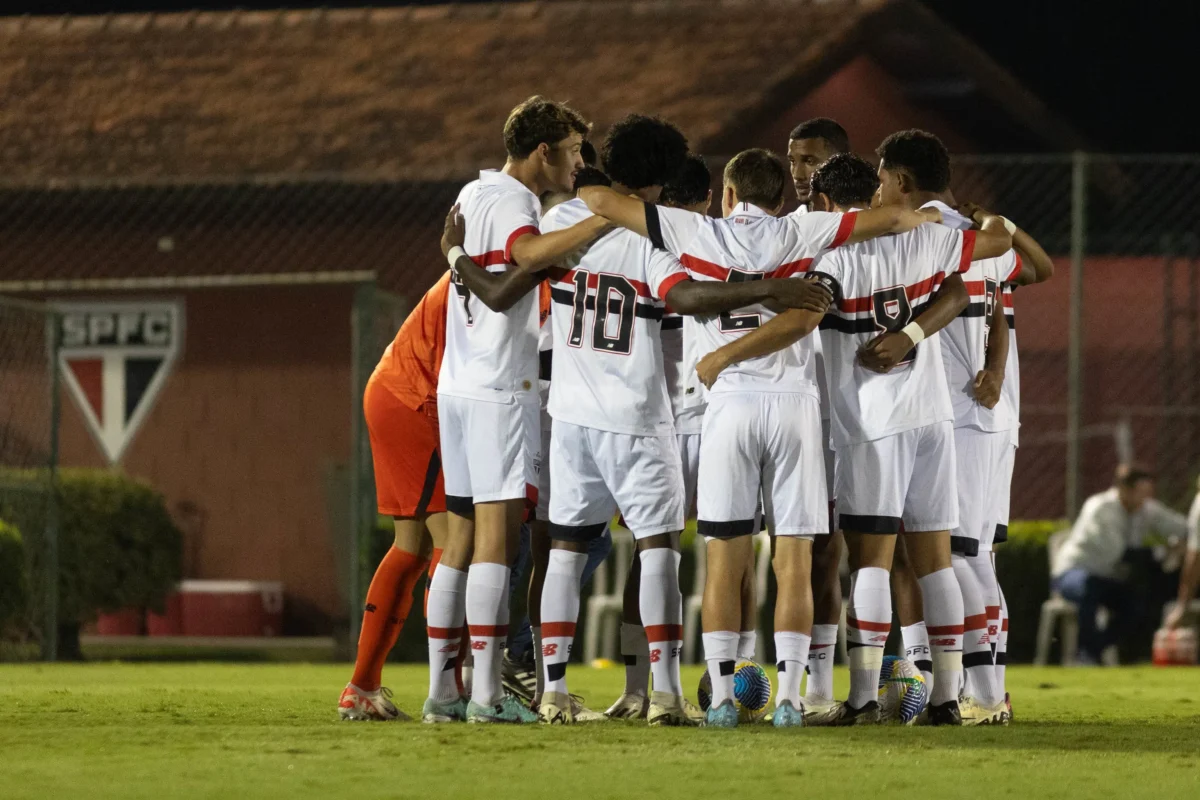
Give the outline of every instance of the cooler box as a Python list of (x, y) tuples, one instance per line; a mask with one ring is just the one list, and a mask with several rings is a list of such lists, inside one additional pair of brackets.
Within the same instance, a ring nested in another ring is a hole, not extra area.
[(1152, 660), (1155, 665), (1196, 665), (1198, 658), (1198, 644), (1196, 632), (1193, 628), (1181, 628), (1174, 630), (1163, 628), (1156, 631), (1153, 642)]
[(278, 582), (186, 580), (179, 587), (182, 634), (186, 636), (231, 637), (241, 636), (254, 637), (277, 636), (282, 632), (283, 586)]

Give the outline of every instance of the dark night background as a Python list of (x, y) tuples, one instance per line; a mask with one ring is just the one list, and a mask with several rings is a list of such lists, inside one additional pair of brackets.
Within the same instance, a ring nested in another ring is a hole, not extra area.
[[(982, 48), (1071, 123), (1098, 149), (1119, 152), (1192, 152), (1200, 149), (1200, 138), (1193, 134), (1185, 118), (1191, 115), (1182, 104), (1192, 102), (1200, 66), (1187, 56), (1195, 50), (1196, 13), (1185, 3), (1162, 0), (1114, 0), (1104, 3), (1075, 0), (999, 0), (987, 3), (970, 0), (920, 0)], [(0, 14), (102, 13), (109, 11), (173, 11), (191, 9), (335, 7), (429, 4), (434, 0), (389, 3), (376, 0), (309, 2), (205, 2), (201, 0), (144, 0), (17, 2), (0, 0)]]

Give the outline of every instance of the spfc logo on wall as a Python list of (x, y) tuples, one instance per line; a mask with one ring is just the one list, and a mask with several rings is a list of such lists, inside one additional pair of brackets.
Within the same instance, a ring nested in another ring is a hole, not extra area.
[(118, 463), (140, 425), (151, 409), (177, 358), (183, 333), (184, 312), (182, 302), (106, 302), (57, 304), (61, 315), (60, 348), (59, 355), (62, 374), (95, 439), (111, 463)]

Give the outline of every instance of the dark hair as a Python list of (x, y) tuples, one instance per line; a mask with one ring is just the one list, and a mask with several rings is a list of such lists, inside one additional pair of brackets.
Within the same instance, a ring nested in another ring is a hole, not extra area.
[(695, 154), (689, 154), (682, 168), (677, 175), (664, 185), (660, 198), (661, 204), (678, 207), (686, 207), (705, 202), (708, 198), (712, 183), (711, 173), (703, 157)]
[(587, 134), (591, 124), (576, 111), (565, 104), (548, 100), (536, 95), (527, 99), (512, 110), (504, 126), (503, 137), (508, 156), (517, 159), (527, 158), (542, 143), (553, 145), (569, 137), (572, 133)]
[(612, 180), (600, 170), (592, 166), (585, 166), (576, 173), (574, 179), (574, 188), (576, 191), (587, 186), (611, 186)]
[(1153, 473), (1143, 465), (1137, 464), (1122, 464), (1117, 467), (1115, 474), (1115, 483), (1119, 486), (1127, 488), (1131, 488), (1143, 481), (1153, 481), (1154, 477)]
[(750, 149), (740, 153), (727, 163), (723, 175), (725, 183), (733, 187), (740, 202), (744, 202), (770, 209), (779, 207), (783, 202), (785, 187), (789, 179), (789, 173), (779, 157), (770, 151), (763, 149)]
[(838, 206), (845, 207), (857, 204), (865, 207), (871, 200), (879, 185), (879, 181), (876, 170), (869, 162), (857, 155), (848, 153), (840, 153), (832, 156), (814, 172), (810, 180), (811, 190), (814, 196), (818, 194), (825, 194)]
[(651, 186), (661, 186), (676, 175), (682, 167), (688, 152), (687, 139), (679, 129), (670, 123), (660, 119), (642, 115), (632, 114), (617, 122), (607, 132), (600, 153), (604, 171), (613, 181), (631, 189), (639, 189)]
[(950, 153), (937, 136), (929, 132), (913, 129), (890, 134), (876, 150), (885, 169), (892, 170), (900, 169), (908, 172), (915, 182), (918, 190), (930, 192), (943, 192), (949, 187), (951, 176)]
[(581, 146), (580, 154), (582, 159), (587, 167), (596, 167), (598, 163), (598, 156), (594, 144), (585, 139)]
[(803, 122), (794, 128), (789, 136), (789, 140), (815, 139), (819, 138), (825, 141), (835, 153), (846, 153), (850, 151), (849, 137), (844, 128), (838, 123), (832, 119), (820, 117)]

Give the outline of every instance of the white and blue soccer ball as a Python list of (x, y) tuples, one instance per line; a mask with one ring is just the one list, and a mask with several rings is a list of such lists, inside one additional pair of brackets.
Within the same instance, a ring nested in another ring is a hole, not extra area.
[(882, 720), (898, 722), (906, 725), (912, 724), (927, 705), (929, 697), (929, 688), (919, 670), (909, 661), (903, 658), (889, 655), (884, 658), (880, 674), (878, 698)]
[[(768, 675), (761, 665), (749, 660), (741, 660), (736, 663), (734, 673), (734, 703), (738, 711), (740, 723), (752, 723), (760, 721), (766, 714), (772, 694), (772, 685)], [(709, 674), (707, 669), (702, 676), (697, 691), (700, 708), (706, 712), (711, 704), (712, 688)]]

